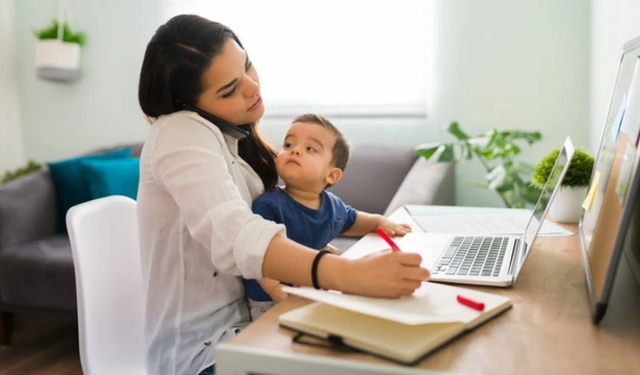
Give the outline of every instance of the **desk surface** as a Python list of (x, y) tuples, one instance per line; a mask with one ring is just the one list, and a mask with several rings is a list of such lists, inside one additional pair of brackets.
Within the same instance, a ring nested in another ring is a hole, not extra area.
[[(583, 268), (583, 261), (579, 249), (579, 238), (575, 235), (568, 237), (552, 237), (538, 238), (515, 285), (509, 288), (475, 287), (479, 290), (510, 296), (513, 308), (472, 331), (451, 341), (428, 355), (414, 367), (424, 369), (486, 374), (539, 374), (543, 373), (620, 374), (640, 373), (640, 291), (630, 275), (626, 260), (622, 259), (609, 308), (600, 326), (594, 326), (590, 319)], [(238, 346), (269, 349), (289, 353), (300, 353), (378, 363), (393, 364), (393, 362), (363, 353), (343, 353), (292, 343), (294, 332), (278, 326), (278, 315), (309, 303), (300, 297), (290, 296), (249, 326), (228, 344)], [(563, 227), (576, 233), (577, 225)], [(401, 217), (394, 214), (396, 220)]]

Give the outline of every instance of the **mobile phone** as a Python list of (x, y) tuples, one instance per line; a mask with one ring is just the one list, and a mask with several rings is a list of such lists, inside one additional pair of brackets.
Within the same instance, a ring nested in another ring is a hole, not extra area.
[(239, 140), (243, 139), (249, 135), (248, 131), (239, 127), (229, 123), (201, 109), (191, 105), (184, 103), (180, 103), (185, 110), (189, 110), (198, 113), (202, 117), (217, 126), (222, 132), (227, 134)]

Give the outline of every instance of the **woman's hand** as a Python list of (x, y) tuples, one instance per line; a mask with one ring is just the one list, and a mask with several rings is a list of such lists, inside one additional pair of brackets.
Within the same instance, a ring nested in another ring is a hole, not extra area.
[(388, 235), (392, 237), (399, 236), (403, 236), (408, 233), (412, 231), (410, 226), (407, 224), (398, 224), (391, 221), (383, 217), (377, 225), (382, 228)]
[[(363, 258), (354, 260), (330, 254), (323, 255), (317, 265), (317, 281), (321, 288), (338, 290), (347, 293), (378, 297), (395, 298), (412, 294), (422, 283), (430, 278), (430, 274), (427, 269), (420, 267), (422, 257), (418, 254), (387, 250), (373, 254)], [(271, 241), (263, 261), (263, 276), (274, 279), (298, 285), (312, 286), (312, 263), (318, 252), (303, 246), (280, 235), (276, 235)]]
[[(411, 295), (422, 283), (430, 279), (430, 272), (425, 268), (420, 267), (421, 261), (421, 255), (414, 253), (405, 253), (397, 251), (386, 250), (355, 260), (339, 259), (346, 262), (341, 278), (334, 280), (338, 290), (348, 293), (376, 297), (396, 298), (407, 295)], [(322, 277), (333, 273), (328, 269), (334, 259), (330, 256), (326, 256), (319, 263), (318, 271), (320, 276), (319, 283), (323, 285)]]

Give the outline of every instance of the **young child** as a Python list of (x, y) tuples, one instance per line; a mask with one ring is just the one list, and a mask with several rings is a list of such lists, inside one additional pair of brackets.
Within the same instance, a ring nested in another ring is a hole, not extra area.
[[(327, 246), (332, 239), (341, 234), (359, 236), (371, 232), (380, 226), (389, 236), (404, 235), (412, 230), (408, 225), (393, 223), (381, 215), (373, 214), (357, 211), (344, 203), (336, 196), (325, 189), (340, 180), (348, 162), (350, 149), (348, 141), (332, 123), (322, 116), (313, 114), (307, 114), (296, 117), (286, 135), (282, 149), (276, 159), (276, 169), (285, 185), (266, 192), (253, 201), (253, 211), (266, 219), (285, 225), (288, 238), (311, 248), (321, 249)], [(260, 280), (246, 280), (245, 286), (252, 319), (256, 319), (288, 294), (281, 290), (283, 286), (279, 281), (264, 278)]]

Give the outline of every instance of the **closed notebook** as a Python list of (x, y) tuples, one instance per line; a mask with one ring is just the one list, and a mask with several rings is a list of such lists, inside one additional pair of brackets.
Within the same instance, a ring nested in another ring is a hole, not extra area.
[[(348, 346), (406, 364), (414, 363), (431, 351), (466, 331), (474, 328), (511, 307), (511, 302), (507, 297), (474, 290), (429, 282), (424, 284), (411, 296), (398, 299), (383, 299), (343, 294), (338, 292), (317, 290), (309, 288), (284, 288), (289, 293), (318, 301), (283, 314), (279, 318), (279, 322), (283, 326), (318, 337), (340, 342)], [(458, 295), (484, 303), (484, 310), (479, 311), (457, 302)]]

